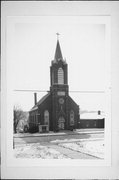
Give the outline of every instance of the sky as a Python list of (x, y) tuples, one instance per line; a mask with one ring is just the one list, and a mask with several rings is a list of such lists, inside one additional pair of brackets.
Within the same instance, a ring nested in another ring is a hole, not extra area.
[[(12, 72), (13, 82), (14, 104), (19, 104), (23, 110), (28, 111), (31, 109), (34, 104), (34, 92), (19, 92), (14, 91), (15, 90), (49, 90), (50, 86), (50, 68), (51, 62), (54, 58), (55, 51), (56, 47), (57, 38), (56, 33), (60, 33), (59, 40), (63, 57), (65, 58), (68, 65), (68, 82), (70, 91), (82, 91), (81, 93), (70, 93), (71, 96), (79, 105), (81, 109), (96, 110), (104, 110), (105, 106), (105, 93), (83, 93), (83, 91), (101, 91), (105, 91), (105, 86), (106, 82), (105, 75), (105, 24), (97, 24), (83, 23), (78, 20), (78, 18), (73, 17), (53, 16), (55, 17), (40, 16), (37, 21), (20, 22), (16, 22), (15, 27), (14, 40), (13, 45), (14, 55), (12, 60), (13, 66), (14, 71)], [(45, 93), (37, 92), (38, 98), (39, 101), (41, 97), (47, 93), (43, 92)]]

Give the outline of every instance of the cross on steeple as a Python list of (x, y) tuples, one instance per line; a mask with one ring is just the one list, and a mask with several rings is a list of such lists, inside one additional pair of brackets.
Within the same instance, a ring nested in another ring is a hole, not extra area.
[(57, 38), (58, 41), (59, 39), (59, 35), (61, 34), (57, 33), (56, 32)]

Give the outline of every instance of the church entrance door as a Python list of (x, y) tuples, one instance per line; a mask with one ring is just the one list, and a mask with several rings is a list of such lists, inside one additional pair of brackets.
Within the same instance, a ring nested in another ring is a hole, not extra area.
[(64, 130), (65, 128), (65, 120), (63, 116), (61, 116), (60, 118), (59, 116), (58, 122), (58, 126), (59, 130)]

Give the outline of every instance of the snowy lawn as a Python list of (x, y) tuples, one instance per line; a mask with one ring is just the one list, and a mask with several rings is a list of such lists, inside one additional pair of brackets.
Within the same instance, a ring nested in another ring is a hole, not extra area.
[(87, 154), (98, 157), (99, 158), (104, 159), (104, 140), (94, 140), (96, 141), (92, 140), (94, 141), (87, 141), (79, 142), (63, 143), (59, 143), (59, 146), (66, 147), (64, 148), (72, 149), (72, 150), (81, 152)]
[(31, 144), (27, 144), (29, 145), (23, 144), (25, 145), (15, 147), (14, 152), (15, 150), (15, 154), (14, 154), (16, 158), (34, 158), (49, 159), (64, 159), (68, 158), (68, 157), (53, 149), (46, 146), (39, 145), (41, 144), (39, 143), (33, 143)]

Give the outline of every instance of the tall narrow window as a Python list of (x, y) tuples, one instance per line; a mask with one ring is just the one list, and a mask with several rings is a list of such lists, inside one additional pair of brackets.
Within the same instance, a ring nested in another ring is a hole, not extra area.
[(48, 110), (45, 110), (44, 113), (44, 124), (47, 125), (49, 124), (49, 114)]
[(62, 68), (59, 68), (58, 71), (58, 84), (64, 84), (64, 72)]
[(70, 125), (74, 125), (74, 111), (72, 109), (70, 112)]

